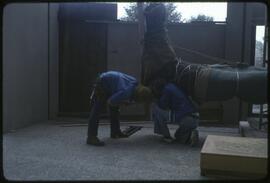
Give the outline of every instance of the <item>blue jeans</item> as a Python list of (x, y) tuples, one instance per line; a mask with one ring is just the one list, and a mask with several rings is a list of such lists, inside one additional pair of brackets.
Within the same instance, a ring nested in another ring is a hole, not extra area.
[[(172, 122), (175, 124), (178, 124), (179, 126), (174, 135), (175, 139), (180, 142), (184, 143), (188, 140), (189, 140), (192, 130), (196, 129), (198, 125), (199, 121), (199, 119), (195, 117), (188, 115), (187, 115), (179, 121)], [(170, 132), (168, 128), (167, 123), (169, 122), (171, 123), (170, 119), (169, 114), (167, 111), (160, 108), (155, 104), (153, 104), (152, 107), (152, 118), (154, 122), (154, 133), (162, 135), (166, 137), (168, 137), (170, 136)]]
[(188, 115), (181, 119), (180, 124), (179, 122), (179, 127), (176, 131), (174, 135), (175, 139), (180, 142), (182, 143), (186, 143), (190, 138), (192, 130), (196, 129), (198, 125), (199, 121), (199, 119), (195, 117)]
[(152, 119), (154, 122), (154, 133), (165, 136), (166, 137), (170, 137), (170, 133), (168, 128), (167, 123), (169, 120), (169, 115), (168, 111), (163, 110), (160, 108), (155, 104), (153, 104), (151, 108), (151, 115)]
[[(106, 100), (98, 98), (94, 93), (91, 103), (91, 108), (88, 125), (88, 131), (87, 133), (88, 137), (93, 137), (93, 136), (97, 137), (98, 133), (99, 117), (102, 105), (106, 105)], [(110, 106), (109, 108), (110, 112), (110, 120), (111, 134), (117, 134), (121, 132), (120, 128), (119, 115), (119, 107), (115, 106), (115, 107)]]

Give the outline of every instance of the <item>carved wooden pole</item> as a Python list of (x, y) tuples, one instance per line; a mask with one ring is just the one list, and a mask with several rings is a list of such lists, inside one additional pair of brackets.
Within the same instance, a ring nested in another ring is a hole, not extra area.
[(140, 49), (140, 53), (142, 54), (143, 45), (144, 33), (145, 29), (144, 28), (144, 21), (143, 8), (143, 4), (145, 3), (141, 2), (137, 2), (138, 14), (138, 29), (139, 33)]
[[(140, 60), (142, 57), (143, 52), (144, 38), (145, 29), (144, 18), (144, 13), (143, 15), (144, 8), (143, 10), (144, 3), (142, 2), (137, 2), (138, 16), (138, 27), (139, 37), (140, 53)], [(150, 103), (145, 103), (144, 105), (145, 115), (149, 121), (150, 119)], [(142, 73), (143, 69), (142, 68), (142, 64), (140, 61), (140, 69), (141, 75), (140, 73), (141, 80), (143, 76)]]

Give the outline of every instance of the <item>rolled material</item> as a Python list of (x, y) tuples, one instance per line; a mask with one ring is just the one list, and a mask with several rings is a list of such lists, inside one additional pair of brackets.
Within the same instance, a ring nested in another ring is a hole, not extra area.
[(267, 69), (265, 68), (260, 68), (252, 66), (247, 66), (249, 67), (238, 69), (239, 73), (239, 88), (236, 92), (236, 96), (237, 96), (244, 101), (255, 104), (262, 104), (267, 103), (267, 78), (268, 80), (267, 73)]
[(194, 98), (201, 103), (211, 101), (222, 101), (230, 99), (236, 96), (242, 100), (254, 104), (260, 104), (267, 103), (267, 68), (260, 68), (243, 64), (237, 64), (233, 66), (229, 65), (219, 64), (214, 64), (207, 67), (201, 68), (195, 80), (194, 85)]

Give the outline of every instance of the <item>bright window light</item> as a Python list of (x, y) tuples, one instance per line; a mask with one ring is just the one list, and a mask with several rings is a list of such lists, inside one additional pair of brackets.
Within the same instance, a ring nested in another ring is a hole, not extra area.
[[(227, 3), (212, 2), (210, 3), (196, 3), (193, 2), (189, 3), (174, 3), (176, 6), (177, 11), (181, 13), (183, 22), (187, 22), (192, 16), (195, 17), (196, 17), (201, 14), (215, 18), (214, 19), (214, 21), (226, 21), (227, 13)], [(124, 8), (129, 6), (130, 5), (135, 3), (125, 3), (119, 2), (118, 5), (118, 19), (120, 19), (126, 16), (127, 16)]]

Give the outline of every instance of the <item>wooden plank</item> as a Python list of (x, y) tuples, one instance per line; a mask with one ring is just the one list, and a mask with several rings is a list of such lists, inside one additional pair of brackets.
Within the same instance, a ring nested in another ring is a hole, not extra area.
[(267, 139), (237, 137), (224, 136), (208, 135), (201, 151), (201, 157), (200, 166), (202, 175), (211, 176), (241, 177), (250, 178), (261, 178), (267, 175), (267, 161), (268, 157), (267, 152)]

